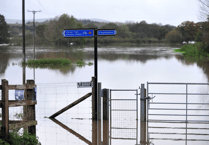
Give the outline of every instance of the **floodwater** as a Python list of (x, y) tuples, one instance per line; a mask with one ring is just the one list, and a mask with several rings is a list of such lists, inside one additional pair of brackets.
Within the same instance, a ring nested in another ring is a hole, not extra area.
[[(100, 134), (99, 123), (91, 120), (91, 97), (58, 116), (55, 120), (50, 120), (48, 117), (91, 91), (91, 88), (77, 88), (77, 82), (86, 82), (91, 81), (92, 76), (94, 76), (94, 66), (87, 66), (81, 67), (76, 66), (64, 67), (38, 68), (26, 68), (26, 80), (33, 79), (35, 73), (35, 82), (37, 85), (37, 94), (36, 117), (38, 124), (36, 128), (39, 139), (43, 145), (72, 145), (95, 144), (99, 144), (95, 140)], [(201, 63), (189, 62), (183, 59), (182, 55), (172, 52), (176, 47), (159, 47), (102, 47), (98, 48), (98, 81), (102, 83), (102, 88), (115, 89), (134, 89), (140, 92), (139, 87), (144, 84), (147, 89), (147, 82), (167, 82), (190, 83), (207, 83), (209, 76), (209, 68), (207, 63)], [(159, 123), (159, 121), (148, 122), (148, 129), (145, 131), (148, 136), (148, 143), (141, 142), (142, 145), (149, 144), (153, 145), (182, 144), (194, 145), (199, 144), (204, 145), (209, 144), (208, 140), (209, 128), (208, 124), (172, 123)], [(107, 128), (106, 124), (110, 125), (109, 133), (101, 133), (103, 144), (121, 145), (134, 144), (138, 144), (143, 140), (140, 136), (140, 122), (137, 122), (137, 112), (112, 112), (110, 113), (111, 123), (103, 122), (102, 129)], [(23, 70), (21, 65), (22, 57), (22, 47), (0, 47), (0, 79), (7, 79), (10, 85), (23, 84)], [(94, 62), (93, 48), (89, 47), (83, 48), (61, 47), (44, 46), (36, 48), (36, 59), (47, 58), (68, 58), (75, 61), (81, 59), (87, 62)], [(170, 110), (149, 110), (149, 114), (162, 114), (159, 116), (151, 115), (147, 116), (151, 120), (185, 120), (185, 116), (163, 116), (163, 114), (185, 114), (185, 111), (177, 110), (178, 111)], [(162, 93), (171, 93), (176, 92), (181, 93), (185, 93), (186, 87), (177, 85), (149, 85), (149, 93), (155, 92)], [(208, 114), (209, 105), (188, 105), (189, 109), (201, 109), (206, 111), (191, 110), (190, 114), (200, 115), (204, 114), (206, 116), (188, 116), (188, 120), (209, 120)], [(150, 94), (150, 97), (157, 96), (149, 102), (181, 102), (185, 103), (185, 95), (162, 95)], [(136, 97), (136, 92), (116, 92), (112, 91), (112, 99), (132, 99)], [(188, 103), (209, 103), (208, 95), (189, 95)], [(112, 102), (112, 107), (123, 109), (136, 109), (136, 102)], [(197, 85), (189, 87), (188, 91), (194, 93), (208, 93), (208, 85)], [(153, 108), (175, 108), (180, 109), (186, 107), (179, 105), (161, 105), (160, 107), (155, 104), (149, 104)], [(16, 119), (14, 115), (21, 112), (22, 107), (10, 108), (10, 119)], [(33, 47), (26, 47), (26, 59), (33, 59)], [(14, 91), (9, 91), (9, 98), (14, 100)], [(139, 109), (138, 116), (138, 120), (140, 120), (140, 101), (138, 104)]]

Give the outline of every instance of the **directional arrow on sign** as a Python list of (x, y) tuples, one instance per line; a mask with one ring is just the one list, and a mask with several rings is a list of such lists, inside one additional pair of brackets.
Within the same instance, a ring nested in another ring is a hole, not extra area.
[(116, 35), (117, 31), (116, 33), (116, 30), (98, 30), (98, 35), (101, 36), (112, 36)]
[(63, 30), (62, 34), (65, 38), (65, 30)]
[(94, 30), (92, 29), (74, 29), (76, 30), (72, 29), (70, 30), (63, 30), (62, 34), (64, 38), (65, 37), (93, 37), (94, 35)]

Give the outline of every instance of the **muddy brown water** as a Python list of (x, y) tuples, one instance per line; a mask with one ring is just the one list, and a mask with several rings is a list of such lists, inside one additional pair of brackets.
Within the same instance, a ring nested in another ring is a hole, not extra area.
[[(81, 67), (74, 66), (66, 67), (38, 68), (26, 68), (26, 79), (33, 79), (35, 69), (35, 81), (37, 85), (37, 94), (36, 117), (38, 122), (37, 129), (37, 135), (40, 141), (44, 145), (80, 145), (87, 144), (94, 141), (96, 135), (92, 132), (94, 124), (91, 119), (91, 98), (87, 99), (83, 102), (62, 114), (56, 118), (60, 123), (64, 124), (65, 128), (53, 121), (46, 118), (91, 91), (91, 88), (77, 88), (77, 82), (90, 81), (94, 73), (94, 66), (87, 66)], [(153, 82), (168, 82), (207, 83), (209, 76), (209, 69), (207, 63), (198, 63), (185, 61), (181, 54), (173, 53), (174, 47), (104, 47), (98, 48), (98, 79), (102, 84), (102, 88), (117, 89), (138, 89), (142, 83)], [(209, 144), (209, 141), (203, 141), (208, 139), (209, 130), (204, 128), (209, 128), (208, 124), (195, 125), (187, 124), (191, 128), (203, 128), (199, 130), (188, 130), (187, 141), (185, 134), (185, 124), (179, 123), (172, 124), (153, 122), (149, 123), (150, 129), (149, 142), (154, 145), (181, 144), (196, 145), (198, 144), (205, 145)], [(22, 84), (23, 77), (22, 72), (23, 70), (21, 65), (22, 57), (22, 47), (12, 46), (7, 47), (0, 47), (0, 79), (7, 79), (10, 84)], [(93, 48), (89, 47), (79, 48), (63, 47), (44, 46), (36, 48), (36, 59), (47, 58), (68, 58), (75, 61), (81, 59), (87, 62), (94, 62)], [(138, 144), (140, 144), (140, 132), (138, 135), (130, 130), (112, 130), (113, 138), (138, 138)], [(159, 102), (164, 101), (183, 101), (185, 97), (179, 96), (168, 96), (168, 97), (157, 95), (153, 101)], [(186, 89), (178, 86), (171, 87), (167, 86), (162, 87), (151, 87), (149, 91), (174, 91), (181, 92)], [(136, 140), (124, 139), (112, 139), (108, 141), (113, 145), (119, 145), (136, 144)], [(125, 118), (126, 114), (122, 114), (117, 117), (116, 123), (123, 124), (123, 122), (131, 126), (136, 120), (132, 118)], [(196, 102), (201, 102), (209, 103), (208, 96), (192, 96), (189, 101), (193, 103)], [(208, 92), (208, 86), (197, 86), (189, 89), (194, 92)], [(17, 113), (21, 113), (21, 107), (10, 109), (10, 119), (17, 119), (13, 116)], [(33, 47), (26, 47), (26, 59), (33, 59)], [(113, 95), (116, 98), (129, 98), (134, 97), (134, 94), (120, 93)], [(184, 120), (185, 117), (176, 117), (171, 116), (170, 119)], [(200, 105), (193, 108), (209, 109), (209, 107)], [(14, 99), (14, 91), (10, 91), (9, 94), (10, 99)], [(204, 116), (200, 118), (207, 121), (209, 117)], [(192, 114), (201, 114), (202, 112), (193, 111)], [(201, 119), (198, 117), (189, 117), (195, 120)], [(169, 117), (161, 116), (160, 119), (166, 119)], [(156, 119), (157, 117), (150, 116), (149, 119)], [(174, 105), (175, 108), (179, 108), (182, 106)], [(178, 110), (175, 114), (183, 113)], [(166, 110), (160, 113), (167, 114)], [(159, 113), (157, 110), (150, 113)], [(207, 111), (205, 115), (209, 115)], [(99, 125), (96, 122), (96, 127)], [(118, 104), (119, 106), (124, 104)]]

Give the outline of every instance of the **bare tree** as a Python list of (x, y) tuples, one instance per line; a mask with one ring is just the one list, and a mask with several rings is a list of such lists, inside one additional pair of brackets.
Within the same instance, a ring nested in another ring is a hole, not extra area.
[(200, 4), (200, 15), (201, 19), (203, 19), (209, 21), (209, 0), (199, 0)]

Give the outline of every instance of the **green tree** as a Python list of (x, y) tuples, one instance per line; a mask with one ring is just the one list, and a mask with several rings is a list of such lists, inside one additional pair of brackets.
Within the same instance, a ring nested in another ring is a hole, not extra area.
[(170, 31), (164, 27), (159, 27), (158, 32), (159, 30), (159, 35), (157, 36), (158, 40), (166, 39), (165, 38), (166, 34)]
[(203, 26), (202, 35), (202, 41), (204, 45), (203, 48), (207, 50), (208, 53), (209, 51), (209, 22), (204, 22), (202, 26)]
[(36, 33), (39, 38), (44, 38), (44, 32), (47, 26), (48, 25), (43, 24), (42, 25), (38, 25), (36, 28)]
[(189, 21), (184, 21), (186, 22), (182, 22), (177, 28), (177, 30), (181, 33), (183, 37), (183, 41), (186, 41), (188, 43), (190, 41), (195, 41), (195, 40), (197, 33), (200, 29), (200, 27), (198, 23), (191, 22)]
[(129, 29), (127, 25), (124, 25), (120, 26), (117, 30), (117, 36), (119, 37), (126, 38), (130, 38), (131, 36), (131, 31), (130, 33)]
[(0, 44), (4, 43), (8, 43), (9, 41), (8, 37), (9, 37), (8, 29), (9, 27), (6, 22), (4, 16), (0, 14)]
[(84, 26), (87, 28), (96, 28), (97, 27), (94, 23), (90, 23)]
[(165, 39), (171, 43), (178, 43), (182, 42), (182, 35), (179, 31), (175, 30), (172, 31), (169, 31), (171, 32), (167, 33), (165, 38), (167, 38)]
[(118, 27), (115, 23), (109, 23), (101, 27), (101, 29), (116, 29), (117, 31)]
[(198, 30), (197, 34), (196, 35), (195, 41), (198, 42), (202, 42), (203, 38), (203, 35), (202, 30)]
[(148, 38), (158, 38), (156, 39), (160, 40), (164, 39), (166, 34), (171, 31), (176, 27), (168, 25), (161, 26), (163, 25), (153, 24), (147, 24), (146, 21), (142, 21), (139, 23), (134, 23), (128, 24), (126, 25), (130, 28), (128, 29), (133, 33), (131, 34), (136, 34), (131, 36), (137, 36), (134, 38), (141, 38), (139, 39)]
[(63, 37), (62, 33), (64, 29), (82, 28), (83, 28), (82, 23), (78, 22), (73, 16), (70, 16), (66, 14), (64, 14), (59, 17), (54, 19), (55, 20), (51, 20), (49, 25), (46, 28), (44, 33), (44, 37), (49, 41), (55, 42), (57, 44), (65, 44), (73, 42), (71, 43), (81, 44), (85, 42), (85, 39), (83, 38), (68, 39), (64, 38)]
[(208, 51), (206, 52), (209, 52), (209, 0), (199, 0), (200, 4), (200, 15), (203, 20), (204, 20), (206, 21), (202, 23), (202, 38), (203, 44), (202, 48)]

